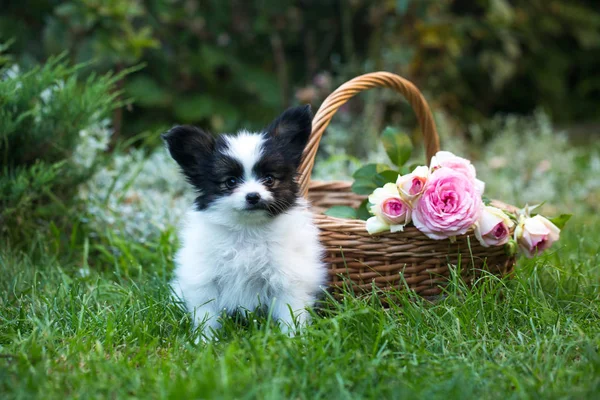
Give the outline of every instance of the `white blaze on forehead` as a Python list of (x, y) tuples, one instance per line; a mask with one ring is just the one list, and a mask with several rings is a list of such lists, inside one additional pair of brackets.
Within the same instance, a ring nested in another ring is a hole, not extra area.
[(239, 161), (242, 165), (244, 169), (244, 179), (249, 180), (251, 179), (252, 169), (260, 158), (262, 153), (262, 145), (264, 141), (264, 137), (260, 134), (252, 133), (245, 131), (240, 131), (236, 136), (224, 136), (228, 144), (228, 149), (223, 153)]

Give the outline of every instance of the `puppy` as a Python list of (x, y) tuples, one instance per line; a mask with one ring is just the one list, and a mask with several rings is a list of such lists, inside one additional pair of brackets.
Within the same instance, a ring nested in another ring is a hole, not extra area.
[(221, 135), (216, 138), (195, 127), (176, 126), (163, 136), (169, 152), (197, 193), (194, 209), (188, 212), (180, 236), (182, 246), (175, 256), (175, 276), (171, 284), (175, 293), (184, 303), (204, 337), (211, 339), (220, 325), (218, 318), (222, 312), (231, 314), (237, 310), (268, 310), (284, 332), (292, 334), (308, 322), (309, 318), (306, 308), (312, 306), (325, 281), (326, 271), (321, 259), (323, 251), (306, 201), (300, 196), (296, 176), (303, 150), (310, 136), (312, 115), (309, 106), (288, 109), (261, 133), (240, 132), (235, 135)]

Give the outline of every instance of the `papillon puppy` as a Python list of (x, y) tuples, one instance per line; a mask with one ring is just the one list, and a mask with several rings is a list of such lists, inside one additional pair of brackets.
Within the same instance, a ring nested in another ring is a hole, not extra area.
[(306, 201), (300, 196), (296, 177), (302, 154), (310, 135), (312, 114), (309, 106), (290, 108), (281, 115), (264, 131), (257, 133), (242, 131), (234, 135), (213, 136), (197, 128), (189, 126), (176, 126), (163, 136), (169, 152), (197, 193), (194, 207), (186, 216), (180, 236), (182, 246), (175, 256), (175, 276), (171, 284), (174, 292), (193, 317), (195, 327), (200, 329), (205, 338), (211, 338), (220, 326), (219, 318), (222, 313), (230, 314), (240, 310), (267, 310), (279, 323), (283, 331), (292, 334), (310, 320), (307, 308), (312, 306), (326, 279), (326, 270), (322, 261), (323, 250)]

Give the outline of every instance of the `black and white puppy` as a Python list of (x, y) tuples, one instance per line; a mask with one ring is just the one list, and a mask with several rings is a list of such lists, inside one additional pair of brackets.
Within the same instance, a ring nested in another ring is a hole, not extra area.
[(307, 202), (298, 194), (299, 189), (295, 179), (302, 153), (311, 132), (311, 112), (309, 106), (288, 109), (260, 134), (241, 131), (234, 135), (221, 135), (216, 138), (195, 127), (176, 126), (163, 136), (171, 155), (180, 166), (187, 179), (197, 190), (195, 206), (187, 215), (180, 235), (182, 247), (175, 256), (176, 267), (172, 288), (193, 316), (196, 327), (201, 329), (205, 337), (210, 338), (220, 326), (218, 318), (223, 311), (230, 313), (240, 309), (253, 310), (260, 308), (268, 309), (284, 331), (307, 324), (309, 316), (305, 308), (312, 306), (325, 280), (326, 270), (321, 260), (322, 250)]

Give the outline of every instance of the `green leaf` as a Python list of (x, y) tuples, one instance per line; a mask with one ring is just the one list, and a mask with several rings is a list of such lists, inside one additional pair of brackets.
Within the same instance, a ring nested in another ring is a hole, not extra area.
[(324, 212), (324, 214), (333, 217), (351, 219), (357, 219), (357, 210), (351, 207), (347, 206), (333, 206)]
[(399, 175), (397, 171), (391, 170), (387, 170), (377, 174), (373, 177), (373, 181), (376, 183), (377, 187), (381, 187), (387, 183), (395, 183), (397, 180)]
[(374, 163), (365, 165), (354, 172), (353, 176), (356, 180), (361, 179), (371, 179), (377, 174), (384, 171), (389, 170), (388, 166), (384, 164), (377, 164)]
[(370, 195), (375, 189), (379, 187), (376, 182), (375, 183), (372, 177), (369, 179), (363, 178), (355, 180), (352, 185), (351, 189), (353, 193), (364, 195)]
[(360, 205), (356, 211), (357, 218), (361, 220), (365, 220), (365, 221), (371, 217), (371, 215), (369, 211), (369, 203), (367, 199), (365, 199)]
[(386, 127), (381, 136), (382, 141), (387, 154), (390, 159), (396, 166), (401, 167), (409, 160), (413, 149), (412, 143), (408, 135), (397, 130), (397, 129), (390, 127)]
[(386, 183), (396, 181), (398, 176), (398, 171), (390, 170), (388, 166), (384, 164), (367, 164), (356, 171), (353, 175), (355, 181), (352, 186), (352, 191), (357, 194), (365, 195), (369, 195), (377, 188), (382, 186)]
[(562, 214), (558, 216), (553, 218), (549, 218), (550, 221), (560, 229), (562, 230), (567, 222), (572, 216), (572, 214)]

